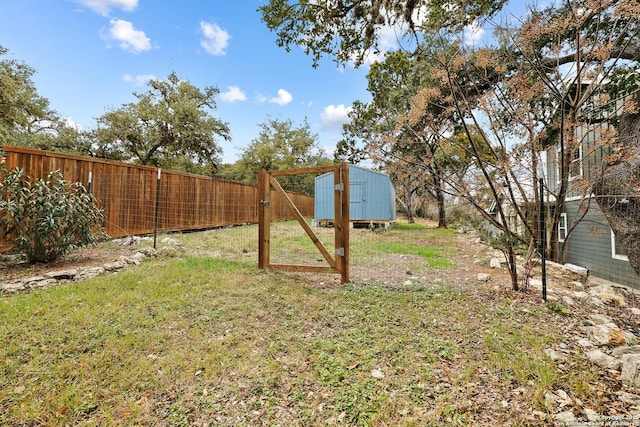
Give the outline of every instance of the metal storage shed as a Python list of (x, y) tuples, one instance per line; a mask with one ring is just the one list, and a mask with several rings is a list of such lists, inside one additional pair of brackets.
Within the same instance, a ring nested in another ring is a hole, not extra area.
[[(350, 221), (356, 223), (387, 223), (396, 221), (396, 211), (395, 190), (388, 175), (383, 173), (352, 165), (349, 165)], [(314, 224), (330, 221), (334, 221), (334, 187), (333, 174), (328, 173), (315, 177)]]

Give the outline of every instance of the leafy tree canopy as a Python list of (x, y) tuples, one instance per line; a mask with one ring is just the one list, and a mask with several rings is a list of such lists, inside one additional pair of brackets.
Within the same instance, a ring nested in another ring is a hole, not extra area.
[(38, 94), (35, 85), (32, 80), (35, 70), (22, 62), (7, 58), (8, 50), (0, 45), (0, 144), (36, 147), (44, 141), (55, 138), (59, 130), (65, 127), (64, 122), (60, 120), (56, 112), (50, 109), (48, 100)]
[(394, 27), (400, 40), (407, 38), (416, 42), (420, 41), (422, 32), (434, 32), (444, 29), (458, 31), (478, 18), (491, 16), (501, 9), (506, 0), (409, 0), (405, 1), (391, 0), (301, 0), (297, 1), (281, 0), (270, 0), (268, 4), (259, 8), (263, 20), (269, 29), (276, 32), (278, 36), (277, 43), (288, 50), (294, 45), (302, 46), (307, 54), (311, 54), (315, 65), (323, 55), (330, 55), (339, 63), (355, 62), (358, 66), (363, 63), (368, 52), (376, 52), (382, 48), (380, 34), (386, 27)]
[[(331, 160), (325, 156), (319, 145), (317, 134), (313, 134), (307, 121), (297, 127), (292, 120), (283, 120), (268, 118), (265, 122), (260, 125), (259, 135), (248, 145), (242, 149), (242, 153), (236, 164), (225, 169), (225, 177), (253, 184), (257, 183), (257, 177), (259, 169), (274, 170), (293, 169), (328, 165), (333, 164)], [(314, 184), (313, 177), (304, 176), (284, 177), (280, 178), (281, 184), (285, 189), (309, 194), (313, 193)]]
[(220, 162), (221, 149), (217, 142), (217, 138), (230, 139), (230, 132), (227, 124), (212, 116), (210, 112), (216, 108), (215, 97), (219, 91), (216, 87), (206, 87), (202, 90), (188, 82), (180, 79), (175, 73), (171, 73), (166, 80), (152, 80), (148, 83), (149, 89), (143, 93), (134, 93), (138, 102), (125, 104), (119, 108), (108, 112), (98, 118), (98, 127), (94, 134), (98, 144), (96, 151), (104, 156), (120, 160), (133, 161), (145, 165), (198, 172), (205, 170), (214, 173)]

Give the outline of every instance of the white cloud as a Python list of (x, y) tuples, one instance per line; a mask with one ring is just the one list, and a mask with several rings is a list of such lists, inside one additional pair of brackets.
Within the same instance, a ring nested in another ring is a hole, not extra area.
[(104, 16), (108, 16), (111, 9), (120, 9), (127, 12), (131, 12), (135, 10), (138, 4), (138, 0), (72, 0), (77, 3), (89, 8), (98, 13)]
[(337, 105), (337, 106), (332, 104), (326, 107), (322, 112), (320, 117), (322, 125), (326, 128), (333, 129), (341, 129), (342, 124), (349, 122), (350, 120), (348, 116), (349, 113), (352, 109), (352, 107), (347, 107), (343, 104)]
[(200, 21), (200, 29), (203, 36), (200, 43), (201, 46), (206, 52), (215, 56), (222, 56), (226, 54), (225, 50), (229, 43), (231, 37), (227, 31), (220, 28), (217, 24)]
[(136, 86), (142, 86), (151, 80), (157, 80), (157, 76), (153, 74), (148, 74), (132, 76), (128, 74), (127, 74), (123, 76), (123, 80), (126, 82), (130, 82), (134, 83)]
[(260, 93), (257, 93), (254, 98), (256, 103), (261, 104), (267, 102), (268, 98), (264, 95)]
[(485, 35), (485, 30), (479, 26), (478, 22), (474, 21), (471, 25), (466, 26), (464, 29), (464, 41), (467, 46), (476, 45), (479, 41)]
[(274, 103), (283, 106), (288, 104), (293, 100), (293, 96), (287, 91), (284, 89), (279, 89), (277, 93), (277, 97), (273, 97), (269, 99), (268, 100), (269, 103)]
[(109, 31), (105, 38), (119, 42), (119, 46), (123, 49), (135, 53), (151, 50), (151, 44), (150, 40), (143, 31), (135, 29), (132, 23), (128, 21), (117, 19), (111, 19)]
[(224, 102), (232, 103), (240, 101), (245, 101), (247, 98), (244, 92), (237, 86), (228, 86), (227, 91), (220, 94), (220, 99)]
[(82, 126), (74, 121), (71, 117), (65, 117), (64, 119), (63, 117), (63, 122), (66, 127), (79, 131), (81, 131), (82, 130)]

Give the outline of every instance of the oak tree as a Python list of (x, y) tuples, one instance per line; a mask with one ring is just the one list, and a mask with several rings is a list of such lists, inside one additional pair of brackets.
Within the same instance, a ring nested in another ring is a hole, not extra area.
[(219, 91), (216, 87), (211, 86), (201, 89), (179, 78), (176, 73), (171, 73), (166, 80), (152, 80), (148, 82), (149, 89), (142, 93), (133, 93), (138, 102), (127, 103), (116, 109), (109, 111), (97, 119), (98, 125), (94, 133), (97, 143), (96, 151), (120, 160), (131, 161), (145, 165), (214, 174), (220, 162), (221, 149), (217, 139), (230, 139), (230, 131), (227, 124), (211, 114), (216, 107), (215, 97)]
[[(241, 149), (241, 155), (234, 165), (226, 169), (224, 177), (253, 184), (257, 183), (258, 170), (263, 169), (272, 171), (276, 170), (291, 169), (331, 165), (332, 161), (326, 156), (320, 147), (317, 134), (312, 133), (310, 126), (306, 120), (301, 125), (297, 125), (290, 119), (285, 120), (268, 117), (264, 122), (259, 125), (260, 130), (258, 136), (252, 140), (249, 144)], [(286, 190), (314, 194), (314, 181), (312, 176), (302, 175), (296, 176), (279, 178), (280, 183)]]

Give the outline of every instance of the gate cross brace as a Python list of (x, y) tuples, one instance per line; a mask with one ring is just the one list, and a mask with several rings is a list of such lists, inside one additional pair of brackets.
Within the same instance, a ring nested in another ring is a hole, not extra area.
[(336, 262), (334, 257), (328, 252), (312, 229), (306, 221), (304, 217), (284, 190), (273, 176), (270, 176), (270, 185), (284, 197), (289, 207), (297, 220), (311, 239), (315, 245), (332, 268), (336, 270)]

